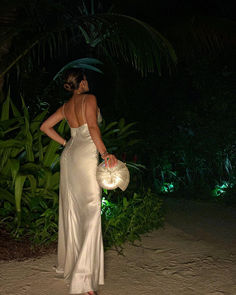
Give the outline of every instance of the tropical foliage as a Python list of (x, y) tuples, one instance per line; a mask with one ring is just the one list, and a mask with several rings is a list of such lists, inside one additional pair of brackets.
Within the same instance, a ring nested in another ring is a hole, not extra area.
[[(46, 139), (46, 143), (42, 138), (42, 133), (39, 128), (47, 113), (46, 109), (32, 120), (22, 97), (22, 108), (23, 114), (18, 110), (8, 95), (2, 106), (1, 119), (1, 136), (0, 143), (1, 165), (0, 169), (1, 179), (1, 200), (3, 206), (7, 211), (2, 210), (2, 213), (6, 215), (2, 221), (6, 226), (16, 230), (15, 235), (20, 236), (23, 230), (22, 226), (29, 226), (29, 232), (36, 228), (45, 221), (44, 233), (40, 236), (35, 233), (35, 239), (40, 240), (44, 240), (47, 234), (53, 235), (57, 229), (56, 223), (58, 218), (51, 208), (56, 209), (58, 196), (57, 192), (59, 180), (59, 173), (58, 169), (59, 163), (59, 156), (60, 144)], [(58, 131), (61, 135), (65, 130), (65, 121), (62, 121), (58, 127)], [(15, 209), (8, 215), (10, 209)], [(10, 118), (10, 110), (13, 114)]]
[[(62, 147), (56, 142), (43, 135), (39, 128), (47, 113), (47, 110), (43, 111), (31, 120), (31, 118), (22, 96), (22, 111), (17, 110), (9, 95), (2, 105), (0, 127), (0, 154), (1, 158), (0, 175), (0, 205), (1, 203), (0, 215), (1, 219), (0, 226), (4, 226), (14, 237), (19, 238), (23, 235), (30, 238), (34, 244), (48, 243), (57, 240), (58, 212), (58, 202), (60, 162), (60, 154)], [(132, 161), (133, 157), (132, 148), (141, 140), (132, 136), (138, 131), (133, 129), (135, 122), (125, 124), (125, 120), (122, 118), (118, 121), (112, 122), (107, 125), (104, 119), (100, 127), (104, 141), (108, 149), (115, 152), (118, 158), (122, 158), (128, 148), (129, 152), (125, 154), (127, 158), (126, 163), (130, 170), (133, 183), (129, 188), (128, 194), (134, 194), (130, 201), (129, 213), (126, 218), (129, 219), (132, 210), (138, 214), (136, 219), (129, 226), (126, 231), (122, 233), (122, 237), (114, 239), (107, 238), (108, 244), (106, 246), (119, 245), (126, 239), (133, 240), (145, 228), (150, 228), (161, 223), (157, 215), (153, 216), (149, 215), (150, 219), (141, 215), (145, 212), (141, 207), (148, 205), (145, 210), (150, 210), (156, 203), (158, 212), (160, 205), (157, 196), (153, 197), (151, 207), (144, 196), (138, 198), (136, 194), (132, 193), (135, 188), (135, 180), (138, 181), (138, 176), (145, 167)], [(127, 208), (128, 200), (124, 204), (117, 200), (115, 196), (120, 193), (114, 191), (108, 195), (108, 199), (114, 194), (113, 198), (115, 211), (113, 213), (113, 206), (109, 207), (116, 222), (123, 220), (123, 205)], [(109, 236), (114, 235), (117, 228), (112, 229), (114, 225), (111, 220), (106, 218), (108, 207), (105, 203), (104, 224)], [(56, 128), (57, 132), (64, 136), (69, 136), (69, 127), (63, 119)], [(138, 226), (138, 215), (146, 219), (141, 230)], [(138, 209), (132, 206), (137, 203), (140, 203), (140, 212), (137, 211)], [(146, 197), (147, 199), (152, 192), (149, 192)], [(155, 222), (151, 221), (155, 218)]]
[[(236, 114), (235, 99), (235, 73), (231, 65), (231, 69), (225, 65), (225, 61), (214, 63), (203, 59), (192, 64), (190, 68), (176, 77), (174, 93), (166, 89), (166, 85), (159, 86), (159, 95), (166, 97), (166, 101), (157, 107), (152, 105), (146, 108), (155, 112), (159, 122), (156, 126), (150, 117), (149, 124), (153, 126), (146, 135), (146, 147), (145, 152), (146, 156), (145, 165), (151, 168), (148, 172), (150, 181), (157, 192), (164, 192), (173, 197), (182, 197), (226, 202), (231, 204), (236, 203), (236, 199), (233, 195), (236, 182), (236, 164), (235, 141), (236, 136), (235, 121)], [(154, 136), (159, 139), (154, 141)]]
[[(90, 53), (96, 51), (96, 57), (101, 54), (105, 57), (117, 56), (127, 62), (132, 64), (132, 66), (144, 74), (150, 71), (158, 70), (160, 74), (163, 66), (171, 70), (171, 65), (176, 62), (176, 55), (169, 41), (156, 30), (144, 22), (129, 16), (112, 12), (108, 8), (104, 9), (99, 1), (60, 1), (54, 0), (46, 1), (26, 0), (18, 2), (11, 0), (2, 12), (2, 16), (7, 15), (12, 15), (9, 18), (0, 16), (0, 21), (4, 22), (4, 29), (0, 31), (0, 48), (6, 48), (6, 50), (1, 52), (1, 68), (0, 79), (13, 70), (17, 70), (18, 77), (24, 72), (29, 72), (34, 68), (38, 66), (45, 67), (46, 63), (58, 56), (67, 56), (71, 49), (80, 50), (80, 54), (83, 54), (82, 49), (86, 47)], [(139, 33), (139, 38), (135, 38), (137, 30)]]
[(113, 246), (122, 253), (123, 245), (125, 241), (133, 242), (137, 240), (141, 240), (140, 234), (142, 234), (158, 228), (163, 225), (164, 220), (162, 206), (162, 201), (156, 194), (152, 192), (150, 188), (146, 189), (141, 188), (138, 193), (132, 192), (124, 195), (120, 193), (113, 194), (109, 192), (108, 196), (103, 198), (103, 204), (102, 208), (103, 218), (102, 220), (105, 249), (109, 249)]

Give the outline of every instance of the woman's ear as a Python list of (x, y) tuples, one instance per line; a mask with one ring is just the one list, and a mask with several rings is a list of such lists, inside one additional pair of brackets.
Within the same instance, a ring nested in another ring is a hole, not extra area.
[(79, 88), (83, 88), (84, 86), (83, 79), (79, 84)]

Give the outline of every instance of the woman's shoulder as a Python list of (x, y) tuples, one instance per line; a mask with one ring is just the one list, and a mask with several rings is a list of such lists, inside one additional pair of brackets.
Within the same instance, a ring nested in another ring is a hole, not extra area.
[(87, 93), (85, 98), (87, 102), (87, 103), (92, 104), (97, 104), (97, 99), (95, 95), (91, 93), (88, 94)]
[(86, 98), (92, 99), (96, 99), (96, 95), (92, 93), (87, 93), (86, 96)]

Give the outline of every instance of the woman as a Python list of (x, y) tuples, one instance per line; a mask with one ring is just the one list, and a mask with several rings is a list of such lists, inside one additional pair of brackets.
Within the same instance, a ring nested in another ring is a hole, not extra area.
[[(90, 295), (97, 294), (98, 285), (104, 285), (104, 252), (101, 227), (101, 189), (96, 179), (96, 170), (98, 163), (98, 151), (105, 162), (106, 167), (114, 167), (117, 163), (117, 158), (112, 154), (108, 153), (102, 140), (100, 130), (98, 124), (102, 119), (101, 113), (97, 105), (96, 97), (91, 94), (86, 94), (89, 90), (88, 83), (84, 74), (80, 69), (71, 69), (66, 74), (64, 88), (73, 93), (71, 99), (62, 106), (41, 125), (40, 130), (59, 143), (65, 146), (60, 159), (60, 178), (59, 201), (58, 258), (56, 272), (63, 274), (63, 277), (70, 282), (69, 294), (78, 294), (85, 293)], [(71, 137), (68, 142), (63, 138), (54, 130), (53, 126), (63, 119), (66, 119), (71, 129)]]

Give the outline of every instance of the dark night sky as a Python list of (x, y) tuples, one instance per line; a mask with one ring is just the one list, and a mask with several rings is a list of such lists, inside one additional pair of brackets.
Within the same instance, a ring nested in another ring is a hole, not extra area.
[(158, 19), (171, 21), (176, 18), (183, 17), (190, 17), (195, 15), (199, 15), (225, 17), (232, 19), (235, 19), (235, 9), (233, 9), (233, 1), (214, 0), (200, 0), (196, 1), (176, 0), (155, 1), (151, 0), (131, 0), (125, 1), (113, 0), (112, 3), (114, 3), (116, 8), (124, 13), (141, 18), (146, 21), (153, 22), (158, 21)]

